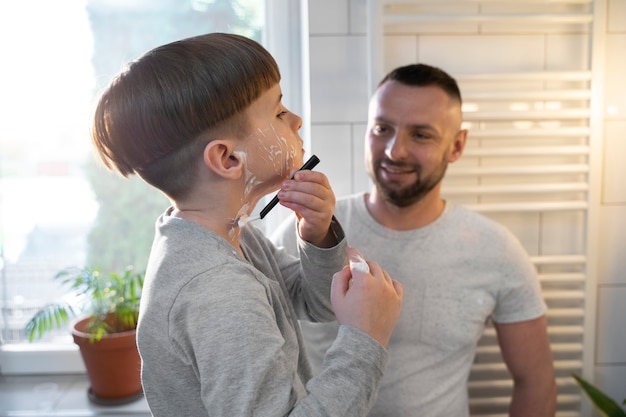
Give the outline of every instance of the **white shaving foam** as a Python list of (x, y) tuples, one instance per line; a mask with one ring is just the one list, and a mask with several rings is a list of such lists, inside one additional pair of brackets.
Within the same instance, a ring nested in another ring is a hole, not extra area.
[[(369, 273), (370, 271), (369, 267), (367, 263), (363, 257), (359, 255), (354, 255), (354, 256), (350, 258), (350, 266), (351, 270), (363, 273)], [(355, 258), (357, 259), (352, 259)]]

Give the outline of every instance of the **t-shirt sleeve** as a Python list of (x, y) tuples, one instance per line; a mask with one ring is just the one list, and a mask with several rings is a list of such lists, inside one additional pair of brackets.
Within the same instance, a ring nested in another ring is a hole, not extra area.
[(541, 289), (536, 270), (529, 257), (519, 242), (513, 235), (506, 232), (506, 237), (501, 256), (502, 284), (493, 315), (493, 320), (498, 323), (514, 323), (534, 319), (545, 314), (547, 308), (542, 296)]

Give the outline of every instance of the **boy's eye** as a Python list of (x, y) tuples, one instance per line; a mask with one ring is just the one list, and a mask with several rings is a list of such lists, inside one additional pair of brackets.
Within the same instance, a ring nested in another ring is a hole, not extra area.
[(283, 111), (282, 111), (276, 116), (280, 119), (281, 119), (290, 112), (287, 111), (285, 110)]

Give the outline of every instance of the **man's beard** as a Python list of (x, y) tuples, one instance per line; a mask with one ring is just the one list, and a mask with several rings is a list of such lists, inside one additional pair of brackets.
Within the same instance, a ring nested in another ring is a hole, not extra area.
[(377, 161), (374, 165), (374, 172), (373, 181), (384, 200), (398, 207), (407, 207), (421, 200), (440, 183), (444, 176), (447, 168), (447, 162), (445, 155), (436, 171), (426, 177), (422, 178), (422, 170), (420, 166), (416, 165), (412, 167), (417, 176), (416, 181), (404, 188), (397, 188), (390, 185), (389, 182), (382, 178), (380, 174), (381, 169), (381, 165), (384, 161), (386, 166), (405, 167), (408, 165), (394, 163), (387, 159)]

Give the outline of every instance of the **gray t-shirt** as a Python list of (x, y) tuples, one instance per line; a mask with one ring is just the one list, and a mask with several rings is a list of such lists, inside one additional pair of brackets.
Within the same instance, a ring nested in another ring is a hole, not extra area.
[(145, 395), (152, 413), (155, 417), (192, 416), (365, 416), (374, 400), (387, 362), (387, 351), (372, 338), (352, 327), (342, 326), (335, 341), (327, 354), (327, 362), (317, 377), (313, 378), (309, 361), (303, 351), (298, 319), (334, 320), (329, 299), (331, 277), (345, 264), (345, 238), (334, 248), (322, 249), (299, 240), (300, 260), (278, 249), (259, 231), (249, 224), (241, 230), (241, 245), (245, 258), (223, 239), (211, 231), (194, 223), (169, 216), (167, 212), (157, 220), (155, 238), (146, 275), (137, 334), (138, 345), (142, 359), (142, 377)]
[[(385, 228), (373, 219), (365, 206), (364, 193), (338, 199), (334, 213), (345, 231), (348, 244), (360, 250), (367, 259), (375, 260), (403, 285), (404, 299), (400, 317), (389, 344), (390, 360), (377, 400), (370, 413), (371, 417), (423, 416), (469, 416), (467, 383), (477, 344), (489, 319), (502, 323), (520, 322), (544, 315), (546, 308), (542, 299), (535, 269), (517, 239), (502, 226), (479, 214), (448, 202), (442, 215), (426, 227), (413, 230), (398, 231)], [(303, 323), (301, 325), (306, 347), (316, 371), (322, 362), (324, 354), (337, 333), (337, 323)], [(289, 219), (271, 236), (275, 243), (296, 254), (295, 220)]]

